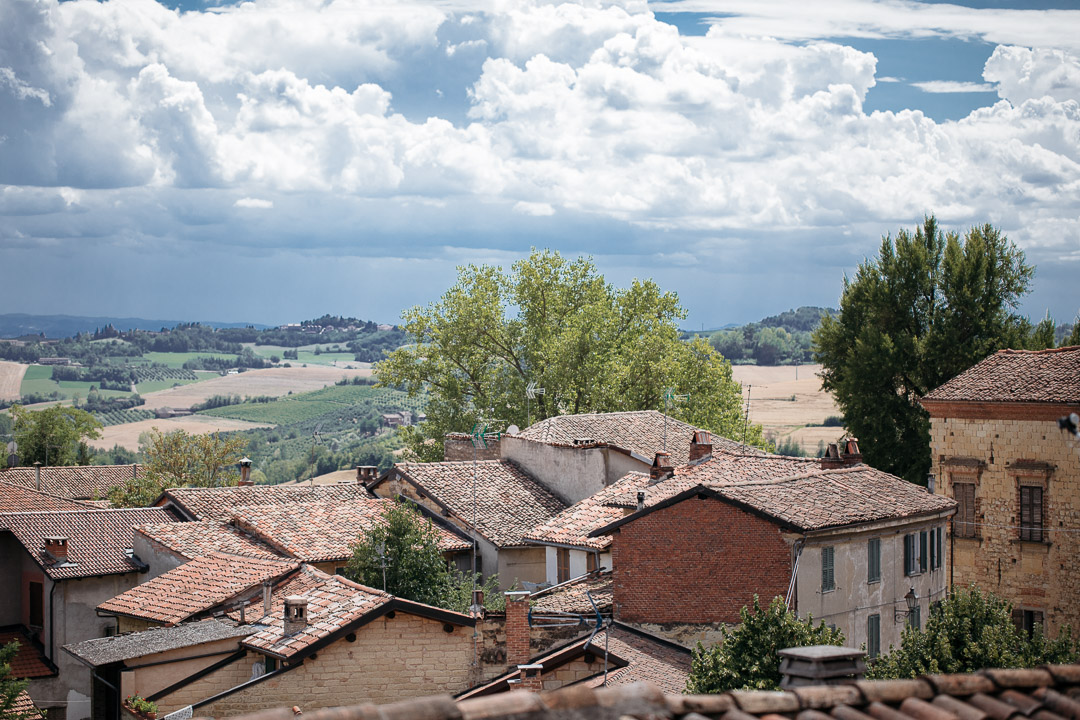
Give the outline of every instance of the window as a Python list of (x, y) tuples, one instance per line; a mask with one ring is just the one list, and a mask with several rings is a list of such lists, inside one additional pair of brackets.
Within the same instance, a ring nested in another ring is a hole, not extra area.
[(958, 505), (957, 511), (953, 519), (953, 534), (957, 537), (976, 537), (975, 512), (975, 483), (957, 482), (953, 484), (954, 497)]
[(587, 553), (587, 565), (586, 570), (591, 573), (598, 569), (598, 555), (595, 553), (589, 552), (591, 553)]
[(1038, 486), (1020, 486), (1020, 539), (1026, 541), (1043, 542), (1043, 488)]
[(557, 548), (557, 583), (567, 582), (570, 578), (570, 553), (569, 549), (563, 548)]
[(1030, 636), (1034, 633), (1035, 629), (1043, 630), (1044, 617), (1042, 611), (1036, 610), (1014, 609), (1012, 615), (1013, 622), (1019, 630)]
[(834, 560), (834, 548), (831, 546), (822, 548), (821, 554), (822, 578), (822, 592), (827, 592), (835, 589)]
[(43, 627), (43, 583), (31, 581), (29, 584), (29, 625), (32, 627)]
[(932, 570), (941, 568), (943, 561), (943, 527), (938, 527), (930, 530), (930, 566)]
[(867, 623), (867, 654), (869, 658), (876, 658), (880, 653), (880, 614), (873, 614), (868, 616)]
[(919, 534), (919, 554), (918, 563), (920, 572), (926, 572), (928, 565), (927, 561), (928, 549), (928, 536), (927, 531), (921, 531)]
[(868, 583), (878, 582), (881, 578), (880, 538), (873, 538), (868, 541), (867, 550)]
[(918, 559), (917, 534), (909, 534), (904, 536), (904, 574), (909, 576), (918, 574)]

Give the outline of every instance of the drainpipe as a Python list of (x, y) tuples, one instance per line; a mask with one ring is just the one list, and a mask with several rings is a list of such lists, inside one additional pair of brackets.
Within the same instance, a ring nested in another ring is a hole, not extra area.
[(49, 659), (55, 663), (54, 649), (55, 639), (54, 606), (54, 594), (58, 585), (56, 581), (52, 579), (52, 586), (50, 590), (49, 613), (50, 644), (49, 645)]

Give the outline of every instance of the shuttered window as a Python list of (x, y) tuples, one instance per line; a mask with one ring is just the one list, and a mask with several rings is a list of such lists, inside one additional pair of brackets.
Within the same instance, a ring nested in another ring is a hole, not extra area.
[(956, 514), (953, 519), (953, 534), (957, 537), (976, 537), (975, 512), (975, 483), (954, 483), (953, 486), (955, 499), (958, 505)]
[(880, 538), (873, 538), (868, 540), (867, 551), (868, 583), (878, 582), (881, 578), (881, 569)]
[(1036, 486), (1020, 486), (1020, 539), (1028, 541), (1043, 542), (1043, 488)]
[(917, 574), (916, 555), (916, 537), (914, 534), (904, 535), (904, 567), (905, 575), (911, 576)]
[(867, 654), (869, 658), (876, 658), (880, 653), (880, 614), (873, 614), (868, 616), (867, 625)]
[(1034, 633), (1037, 627), (1042, 632), (1044, 620), (1042, 611), (1035, 610), (1013, 609), (1012, 614), (1013, 622), (1019, 630), (1030, 636)]
[(933, 562), (931, 564), (933, 569), (939, 569), (943, 563), (943, 527), (937, 527), (932, 532), (932, 558)]
[(928, 539), (926, 530), (919, 533), (919, 556), (918, 563), (920, 572), (925, 572), (928, 567)]
[(593, 572), (598, 569), (598, 557), (596, 553), (591, 552), (587, 554), (587, 572)]
[(821, 552), (822, 568), (822, 592), (831, 591), (835, 589), (834, 560), (834, 547), (823, 547)]
[(570, 550), (563, 548), (557, 548), (557, 583), (565, 582), (570, 579)]

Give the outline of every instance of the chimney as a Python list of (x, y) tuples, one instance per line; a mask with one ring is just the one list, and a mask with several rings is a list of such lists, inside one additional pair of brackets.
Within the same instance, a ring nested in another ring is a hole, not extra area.
[(862, 456), (858, 444), (858, 439), (849, 437), (838, 443), (829, 443), (826, 449), (826, 453), (821, 459), (821, 468), (825, 470), (852, 466), (862, 463)]
[(650, 473), (651, 480), (654, 482), (664, 479), (670, 476), (674, 469), (669, 453), (661, 451), (656, 453), (654, 461)]
[(45, 550), (54, 560), (58, 564), (68, 562), (68, 538), (64, 536), (47, 536), (44, 538)]
[(378, 478), (378, 470), (377, 466), (357, 466), (357, 481), (365, 484)]
[(543, 664), (522, 664), (517, 666), (519, 673), (518, 677), (509, 680), (508, 683), (511, 689), (520, 690), (524, 690), (532, 692), (539, 692), (543, 690), (542, 679)]
[(251, 459), (244, 457), (239, 462), (241, 473), (241, 477), (238, 483), (238, 486), (253, 486), (254, 482), (250, 479), (250, 475), (252, 463)]
[(263, 581), (263, 617), (270, 616), (271, 612), (272, 596), (272, 583), (269, 581)]
[(290, 636), (306, 628), (308, 624), (307, 611), (308, 599), (301, 596), (291, 596), (284, 599), (284, 619), (283, 632), (285, 636)]
[(41, 465), (40, 461), (35, 461), (34, 465), (35, 469), (36, 491), (42, 491), (41, 482)]
[(645, 491), (637, 491), (637, 511), (642, 511), (645, 507)]
[(689, 462), (693, 463), (699, 461), (710, 459), (712, 455), (712, 437), (710, 432), (702, 430), (695, 430), (690, 447)]
[(506, 598), (506, 620), (505, 624), (506, 644), (506, 659), (509, 671), (520, 665), (529, 664), (530, 650), (530, 634), (529, 621), (530, 593), (526, 591), (510, 591), (504, 593)]
[(865, 655), (862, 651), (850, 648), (827, 645), (790, 648), (778, 651), (782, 659), (780, 670), (782, 677), (780, 687), (785, 690), (796, 687), (812, 685), (839, 685), (850, 684), (863, 679), (866, 668), (864, 660)]

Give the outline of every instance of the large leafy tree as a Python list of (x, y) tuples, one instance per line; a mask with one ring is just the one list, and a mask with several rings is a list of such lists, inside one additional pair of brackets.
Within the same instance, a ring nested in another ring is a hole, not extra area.
[(714, 694), (739, 689), (768, 690), (778, 689), (781, 678), (779, 651), (787, 648), (817, 645), (843, 645), (844, 635), (838, 630), (828, 628), (823, 622), (815, 627), (812, 618), (801, 619), (788, 609), (782, 597), (776, 596), (765, 609), (760, 606), (759, 597), (755, 595), (752, 608), (743, 607), (741, 611), (741, 623), (733, 629), (721, 628), (722, 641), (709, 649), (699, 643), (693, 654), (691, 670), (686, 691), (693, 694)]
[(1011, 604), (995, 595), (972, 586), (968, 589), (955, 592), (942, 602), (933, 606), (924, 631), (910, 626), (904, 630), (900, 647), (877, 660), (869, 669), (868, 678), (912, 678), (923, 674), (972, 672), (984, 668), (1012, 668), (1033, 667), (1046, 663), (1067, 663), (1076, 662), (1080, 648), (1072, 639), (1070, 627), (1065, 626), (1056, 640), (1048, 641), (1037, 627), (1030, 636), (1018, 629), (1013, 621)]
[(29, 465), (39, 461), (44, 465), (60, 466), (64, 465), (89, 464), (90, 456), (85, 440), (99, 438), (102, 425), (90, 413), (73, 407), (56, 406), (32, 411), (14, 404), (10, 410), (13, 419), (14, 432), (21, 464)]
[(823, 387), (834, 394), (851, 432), (858, 438), (867, 463), (922, 485), (931, 466), (928, 415), (918, 402), (919, 398), (1002, 347), (1026, 347), (1031, 340), (1030, 323), (1015, 312), (1035, 273), (1021, 250), (990, 224), (972, 228), (963, 236), (941, 230), (932, 216), (913, 232), (902, 230), (894, 237), (884, 237), (877, 257), (861, 263), (853, 280), (845, 279), (838, 316), (825, 316), (814, 336), (816, 357), (822, 364)]
[[(686, 316), (675, 293), (663, 292), (653, 281), (635, 281), (624, 290), (608, 284), (588, 258), (566, 259), (556, 252), (535, 250), (506, 273), (496, 267), (471, 265), (459, 268), (458, 281), (435, 303), (406, 310), (403, 326), (416, 343), (396, 350), (375, 367), (380, 384), (403, 387), (412, 395), (428, 391), (427, 423), (405, 432), (411, 450), (423, 460), (441, 460), (444, 433), (468, 431), (480, 420), (495, 428), (522, 425), (557, 414), (665, 408), (665, 390), (674, 387), (674, 394), (690, 396), (671, 405), (671, 415), (734, 439), (742, 439), (741, 388), (732, 378), (730, 365), (703, 339), (680, 342), (677, 322)], [(527, 407), (526, 387), (533, 382), (547, 390)], [(763, 445), (760, 426), (752, 426), (745, 441)]]
[(150, 505), (165, 489), (185, 487), (216, 487), (236, 485), (239, 479), (237, 466), (246, 443), (243, 437), (222, 435), (217, 433), (189, 434), (182, 430), (164, 433), (154, 427), (148, 438), (148, 443), (144, 452), (145, 460), (140, 475), (111, 490), (108, 498), (113, 505), (120, 507), (136, 507)]

